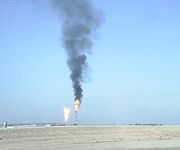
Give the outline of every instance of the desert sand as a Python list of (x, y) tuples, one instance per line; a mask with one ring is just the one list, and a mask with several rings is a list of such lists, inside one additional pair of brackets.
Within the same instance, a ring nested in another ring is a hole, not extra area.
[(149, 125), (104, 125), (100, 126), (65, 126), (43, 127), (26, 127), (4, 128), (0, 128), (0, 150), (180, 150), (180, 125), (155, 125), (157, 126)]

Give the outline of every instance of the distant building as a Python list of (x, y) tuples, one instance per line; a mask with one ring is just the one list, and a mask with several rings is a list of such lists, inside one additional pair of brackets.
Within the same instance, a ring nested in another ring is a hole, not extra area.
[(7, 122), (4, 122), (3, 127), (6, 128), (7, 128)]

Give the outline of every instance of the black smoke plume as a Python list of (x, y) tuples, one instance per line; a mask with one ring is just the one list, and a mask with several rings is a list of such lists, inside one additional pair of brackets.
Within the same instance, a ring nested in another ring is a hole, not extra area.
[(92, 38), (98, 26), (100, 25), (101, 21), (101, 15), (100, 11), (94, 8), (92, 4), (89, 0), (53, 0), (53, 4), (56, 8), (57, 11), (60, 16), (62, 28), (62, 41), (66, 51), (68, 59), (67, 60), (68, 65), (71, 72), (70, 75), (72, 82), (74, 93), (75, 98), (79, 98), (80, 103), (83, 95), (82, 93), (83, 91), (81, 84), (82, 85), (84, 74), (88, 66), (87, 61), (87, 55), (92, 46), (93, 42)]

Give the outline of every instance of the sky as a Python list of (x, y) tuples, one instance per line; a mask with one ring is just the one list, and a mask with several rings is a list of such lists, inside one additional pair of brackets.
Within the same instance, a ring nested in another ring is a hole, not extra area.
[[(77, 116), (81, 124), (122, 124), (145, 123), (180, 124), (180, 15), (180, 0), (153, 0), (149, 1), (139, 0), (117, 0), (111, 1), (97, 0), (92, 0), (94, 7), (101, 9), (103, 13), (103, 23), (100, 29), (94, 37), (94, 44), (88, 57), (88, 63), (90, 67), (86, 81), (83, 85), (83, 97), (81, 106)], [(73, 94), (72, 83), (69, 77), (70, 72), (66, 62), (67, 57), (61, 41), (61, 20), (52, 6), (50, 1), (36, 0), (0, 0), (0, 123), (7, 121), (10, 123), (38, 123), (49, 122), (64, 123), (63, 113), (63, 109), (66, 105), (71, 107), (71, 112), (68, 124), (74, 123), (74, 98)]]

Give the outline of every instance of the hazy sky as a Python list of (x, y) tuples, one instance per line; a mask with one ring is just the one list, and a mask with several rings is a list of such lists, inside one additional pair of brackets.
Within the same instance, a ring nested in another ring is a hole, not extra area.
[[(104, 22), (94, 40), (94, 46), (88, 60), (90, 68), (87, 82), (83, 85), (84, 95), (79, 113), (79, 120), (82, 124), (111, 123), (168, 123), (173, 124), (180, 123), (180, 1), (178, 0), (116, 0), (93, 0), (95, 7), (103, 9), (104, 15)], [(61, 44), (61, 23), (56, 13), (52, 8), (49, 1), (39, 0), (0, 0), (0, 123), (7, 121), (11, 123), (58, 122), (62, 123), (64, 121), (63, 114), (63, 106), (72, 106), (69, 123), (74, 122), (74, 97), (69, 76), (70, 72), (66, 63), (66, 54)]]

